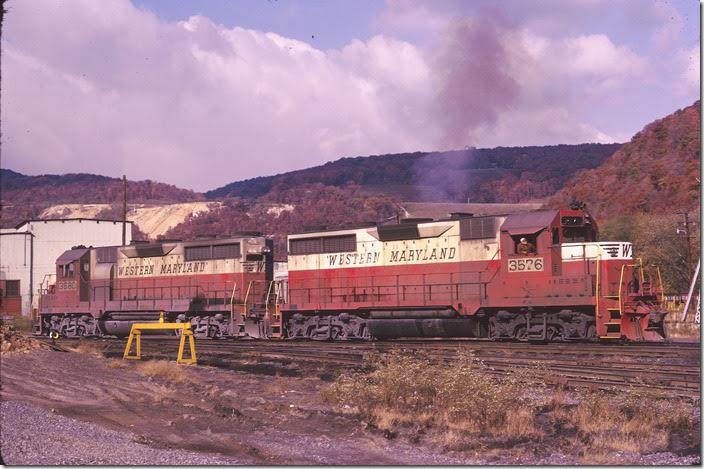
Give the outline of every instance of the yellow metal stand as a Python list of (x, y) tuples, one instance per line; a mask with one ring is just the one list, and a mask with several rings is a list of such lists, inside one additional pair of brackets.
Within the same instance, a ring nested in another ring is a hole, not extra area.
[[(177, 363), (182, 364), (196, 364), (197, 360), (194, 337), (190, 323), (165, 323), (163, 317), (162, 311), (158, 323), (136, 323), (132, 325), (129, 336), (123, 356), (123, 359), (133, 359), (137, 360), (141, 359), (141, 332), (144, 330), (180, 330), (181, 332), (177, 359)], [(189, 341), (190, 357), (184, 359), (183, 354), (187, 336)], [(135, 355), (130, 355), (132, 343), (135, 338)]]

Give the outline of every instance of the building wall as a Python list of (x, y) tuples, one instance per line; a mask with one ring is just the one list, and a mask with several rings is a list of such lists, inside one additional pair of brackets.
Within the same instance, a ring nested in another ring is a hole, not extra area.
[[(4, 229), (0, 241), (0, 278), (21, 280), (22, 306), (22, 314), (30, 314), (32, 307), (38, 306), (38, 292), (40, 288), (47, 288), (48, 284), (55, 282), (55, 261), (65, 251), (76, 245), (101, 246), (120, 245), (122, 241), (122, 223), (112, 221), (77, 219), (65, 220), (34, 220), (26, 222), (13, 231), (18, 234), (11, 235)], [(33, 265), (30, 264), (30, 236), (34, 234)], [(126, 243), (131, 243), (131, 223), (129, 223), (126, 235)], [(30, 282), (32, 286), (32, 294), (30, 294)], [(30, 281), (30, 270), (33, 274)]]
[[(13, 230), (3, 230), (0, 234), (0, 280), (4, 282), (8, 280), (20, 280), (21, 304), (22, 311), (29, 311), (29, 304), (24, 303), (29, 301), (29, 287), (32, 237), (32, 233), (19, 233)], [(2, 314), (6, 313), (5, 306), (9, 306), (4, 304)]]

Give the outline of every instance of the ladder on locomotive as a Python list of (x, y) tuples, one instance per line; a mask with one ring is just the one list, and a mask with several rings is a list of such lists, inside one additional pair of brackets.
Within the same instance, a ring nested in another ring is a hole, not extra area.
[[(653, 266), (655, 276), (651, 272), (646, 276), (642, 258), (637, 258), (637, 263), (622, 265), (620, 273), (618, 295), (604, 295), (600, 297), (611, 302), (606, 308), (607, 317), (604, 323), (607, 327), (606, 334), (598, 337), (603, 340), (613, 340), (622, 338), (621, 328), (624, 312), (631, 314), (635, 313), (638, 302), (647, 299), (663, 302), (664, 298), (664, 289), (659, 267)], [(657, 277), (657, 286), (653, 286), (651, 277)], [(628, 281), (626, 272), (631, 272), (632, 280)], [(598, 264), (601, 259), (597, 259)], [(597, 300), (599, 295), (597, 292)]]
[[(259, 325), (258, 337), (263, 338), (278, 338), (282, 336), (281, 317), (280, 311), (282, 294), (280, 282), (264, 280), (253, 280), (249, 282), (242, 304), (238, 304), (241, 321), (236, 323), (237, 329), (234, 331), (235, 335), (247, 335), (247, 326), (248, 320)], [(235, 305), (233, 303), (233, 314)]]

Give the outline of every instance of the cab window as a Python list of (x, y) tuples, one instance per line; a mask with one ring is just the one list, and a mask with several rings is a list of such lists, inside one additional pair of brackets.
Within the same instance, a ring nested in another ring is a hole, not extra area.
[(524, 234), (526, 235), (521, 235), (511, 236), (514, 243), (514, 253), (520, 255), (524, 255), (533, 254), (537, 253), (536, 242), (536, 237), (533, 235)]

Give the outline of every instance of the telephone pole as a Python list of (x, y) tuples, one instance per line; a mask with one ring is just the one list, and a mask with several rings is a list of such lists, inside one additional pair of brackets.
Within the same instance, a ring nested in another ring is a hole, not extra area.
[(123, 196), (122, 219), (122, 245), (125, 246), (126, 244), (126, 232), (127, 210), (127, 184), (126, 177), (124, 174), (122, 179), (123, 185)]
[(686, 239), (687, 245), (686, 257), (687, 269), (687, 279), (691, 278), (692, 274), (692, 256), (691, 239), (690, 224), (692, 224), (689, 219), (689, 215), (688, 211), (677, 211), (676, 214), (683, 215), (684, 219), (684, 230), (677, 229), (677, 234), (683, 233)]

